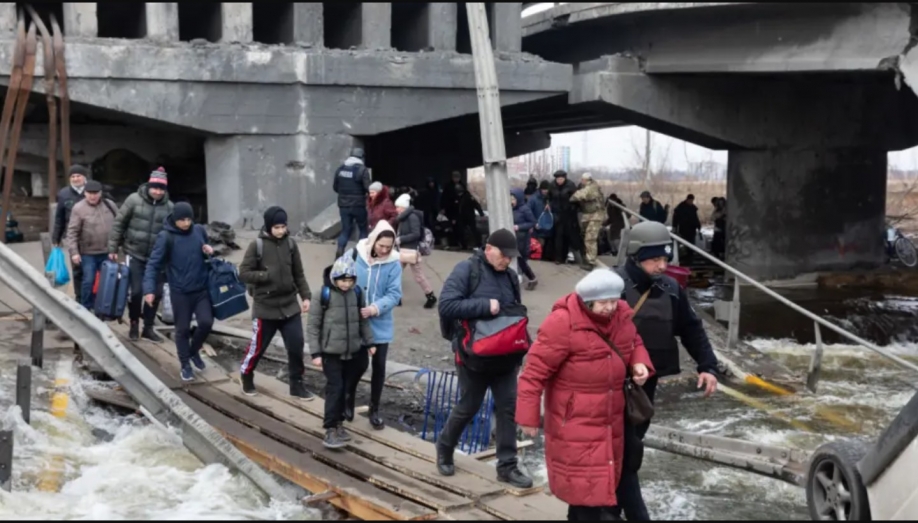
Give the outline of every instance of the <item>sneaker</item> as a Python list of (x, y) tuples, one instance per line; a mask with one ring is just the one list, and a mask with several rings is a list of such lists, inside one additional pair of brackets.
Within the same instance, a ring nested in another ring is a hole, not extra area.
[(338, 428), (328, 428), (326, 432), (325, 436), (323, 440), (323, 446), (330, 449), (340, 449), (345, 446), (345, 442), (340, 438)]
[(526, 288), (529, 292), (535, 290), (538, 284), (538, 280), (530, 280), (527, 284)]
[(135, 321), (130, 322), (129, 338), (131, 341), (135, 341), (139, 340), (139, 322)]
[(533, 483), (532, 479), (524, 475), (519, 469), (514, 467), (512, 470), (506, 473), (498, 473), (497, 480), (502, 483), (507, 483), (514, 487), (522, 489), (527, 489), (532, 487)]
[(343, 425), (339, 425), (337, 428), (337, 436), (340, 440), (344, 442), (348, 442), (352, 439), (349, 433), (345, 429)]
[(254, 374), (250, 374), (248, 375), (242, 374), (241, 377), (243, 393), (248, 396), (257, 396), (257, 391), (254, 385)]
[(198, 370), (203, 371), (206, 369), (205, 363), (199, 354), (194, 354), (190, 359), (191, 362)]
[(376, 430), (382, 430), (385, 426), (384, 420), (382, 418), (379, 414), (378, 407), (371, 406), (369, 414), (369, 420), (372, 427)]
[(306, 389), (302, 382), (290, 382), (290, 395), (297, 398), (302, 399), (305, 401), (311, 401), (315, 399), (315, 395)]
[(155, 343), (163, 343), (163, 338), (158, 335), (151, 326), (145, 326), (142, 331), (141, 336), (142, 338), (146, 339)]
[(426, 309), (430, 309), (432, 308), (436, 305), (437, 301), (437, 297), (432, 293), (431, 293), (426, 296), (427, 300), (424, 305), (425, 310)]
[(193, 381), (195, 378), (194, 374), (190, 365), (186, 364), (181, 369), (181, 379), (184, 381)]

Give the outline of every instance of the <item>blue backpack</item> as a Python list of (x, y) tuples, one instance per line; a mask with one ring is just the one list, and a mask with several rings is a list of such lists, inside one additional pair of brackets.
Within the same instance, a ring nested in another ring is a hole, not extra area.
[(212, 305), (214, 318), (218, 320), (224, 320), (249, 309), (246, 297), (246, 286), (239, 280), (237, 268), (233, 264), (217, 258), (213, 258), (208, 261), (210, 268), (208, 275), (208, 290)]

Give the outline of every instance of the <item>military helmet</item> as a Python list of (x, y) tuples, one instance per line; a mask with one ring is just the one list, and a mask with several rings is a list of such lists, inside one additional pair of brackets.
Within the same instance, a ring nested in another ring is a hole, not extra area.
[(658, 222), (648, 221), (642, 221), (631, 228), (629, 235), (629, 243), (627, 251), (627, 255), (635, 255), (641, 248), (658, 246), (671, 245), (673, 241), (666, 226)]

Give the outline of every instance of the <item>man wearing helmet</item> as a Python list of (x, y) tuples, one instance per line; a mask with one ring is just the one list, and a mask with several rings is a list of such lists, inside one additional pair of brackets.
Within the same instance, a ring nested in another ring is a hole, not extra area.
[[(673, 240), (664, 224), (646, 220), (631, 228), (626, 264), (616, 269), (625, 281), (624, 298), (634, 311), (633, 320), (647, 349), (656, 373), (642, 386), (652, 402), (659, 377), (678, 374), (680, 370), (680, 355), (676, 336), (697, 363), (698, 389), (704, 388), (705, 398), (714, 393), (717, 387), (716, 371), (718, 363), (701, 321), (692, 308), (685, 292), (674, 279), (664, 274), (673, 252)], [(649, 427), (649, 421), (639, 426), (625, 428), (626, 450), (620, 483), (617, 488), (618, 511), (623, 510), (628, 521), (648, 521), (649, 516), (641, 494), (638, 474), (643, 458), (643, 438)]]

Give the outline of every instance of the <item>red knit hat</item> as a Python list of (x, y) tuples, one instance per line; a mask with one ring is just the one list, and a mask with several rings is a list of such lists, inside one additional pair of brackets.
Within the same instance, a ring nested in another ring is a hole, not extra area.
[(152, 171), (149, 178), (148, 185), (150, 187), (163, 189), (163, 190), (167, 189), (168, 184), (167, 179), (167, 174), (162, 166), (159, 166), (156, 170)]

